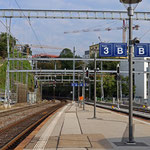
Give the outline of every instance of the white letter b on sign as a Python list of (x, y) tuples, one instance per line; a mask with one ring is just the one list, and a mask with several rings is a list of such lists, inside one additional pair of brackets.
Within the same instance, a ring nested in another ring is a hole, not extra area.
[(140, 55), (144, 54), (144, 48), (139, 48), (139, 54), (142, 54)]
[(117, 48), (117, 53), (119, 54), (123, 54), (123, 48)]

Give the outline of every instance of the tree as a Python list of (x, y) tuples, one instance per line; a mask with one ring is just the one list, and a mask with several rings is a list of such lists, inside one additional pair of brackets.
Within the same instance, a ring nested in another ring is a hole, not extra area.
[[(61, 58), (73, 58), (73, 54), (71, 50), (67, 48), (63, 49), (59, 56)], [(72, 69), (73, 67), (73, 61), (66, 61), (64, 60), (59, 62), (61, 62), (61, 69), (66, 69), (64, 68), (68, 69)]]
[[(7, 33), (1, 33), (0, 36), (0, 56), (4, 58), (8, 57), (7, 56)], [(12, 48), (12, 47), (16, 45), (16, 39), (10, 35), (10, 40), (9, 44), (10, 48), (10, 53)]]
[(54, 69), (54, 65), (55, 67), (54, 63), (56, 62), (52, 61), (49, 61), (51, 62), (39, 62), (37, 63), (37, 67), (40, 69)]
[[(71, 69), (69, 70), (73, 69), (73, 59), (72, 61), (68, 61), (62, 60), (64, 61), (58, 61), (61, 63), (57, 63), (61, 66), (60, 67), (59, 69), (66, 69), (64, 68), (69, 69)], [(71, 50), (67, 48), (63, 49), (59, 56), (61, 58), (73, 58), (73, 54)], [(78, 69), (82, 69), (84, 62), (82, 61), (75, 61), (75, 68)], [(75, 58), (80, 58), (80, 56), (76, 55)]]

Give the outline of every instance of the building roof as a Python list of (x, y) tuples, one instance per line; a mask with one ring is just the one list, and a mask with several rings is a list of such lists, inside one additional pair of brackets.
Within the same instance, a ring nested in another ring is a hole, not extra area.
[(60, 57), (56, 55), (44, 54), (36, 54), (31, 56), (33, 57), (31, 58), (42, 58), (40, 57), (47, 58), (56, 58)]

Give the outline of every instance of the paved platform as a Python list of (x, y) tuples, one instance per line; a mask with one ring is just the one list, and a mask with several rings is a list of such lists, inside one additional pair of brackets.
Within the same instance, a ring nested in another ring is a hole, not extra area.
[(41, 125), (41, 127), (38, 127), (38, 131), (32, 133), (26, 138), (24, 142), (24, 146), (20, 145), (15, 149), (17, 150), (21, 149), (28, 150), (99, 150), (150, 150), (150, 123), (138, 119), (134, 119), (134, 133), (136, 144), (130, 145), (125, 144), (128, 140), (128, 116), (116, 113), (109, 110), (98, 108), (96, 113), (97, 117), (95, 120), (93, 117), (93, 106), (85, 105), (85, 109), (78, 107), (78, 104), (72, 103), (64, 107), (53, 116), (45, 121), (45, 124)]

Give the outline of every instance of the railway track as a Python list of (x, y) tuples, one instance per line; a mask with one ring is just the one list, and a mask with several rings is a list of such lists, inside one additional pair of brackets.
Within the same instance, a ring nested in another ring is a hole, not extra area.
[(37, 113), (27, 117), (6, 127), (5, 129), (0, 130), (0, 149), (3, 150), (10, 150), (14, 149), (17, 145), (31, 133), (38, 125), (50, 115), (60, 108), (64, 106), (66, 103), (67, 102), (62, 102), (54, 106), (52, 106)]
[[(96, 106), (102, 108), (107, 109), (121, 113), (126, 114), (128, 114), (128, 106), (126, 105), (120, 105), (120, 108), (117, 108), (117, 104), (107, 103), (105, 103), (97, 102)], [(134, 106), (133, 109), (133, 116), (144, 119), (149, 120), (150, 120), (150, 109), (141, 107)], [(86, 104), (93, 105), (94, 105), (93, 101), (86, 101)]]
[(26, 110), (35, 108), (40, 107), (48, 104), (46, 103), (42, 103), (44, 104), (39, 104), (26, 106), (12, 109), (6, 111), (0, 112), (0, 117), (2, 117), (9, 116), (7, 115), (14, 113), (12, 114), (17, 113), (21, 111), (25, 111)]

